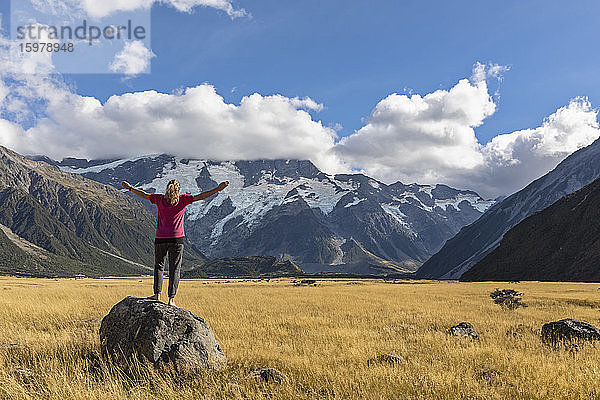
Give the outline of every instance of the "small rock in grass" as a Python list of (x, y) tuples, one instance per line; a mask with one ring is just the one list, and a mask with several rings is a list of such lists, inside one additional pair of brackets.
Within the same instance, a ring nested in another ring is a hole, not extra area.
[(33, 372), (28, 369), (17, 369), (13, 371), (13, 373), (14, 375), (21, 378), (30, 378), (34, 376)]
[(600, 329), (590, 324), (569, 318), (544, 324), (542, 327), (541, 334), (542, 341), (547, 344), (555, 345), (566, 342), (577, 341), (591, 341), (600, 340)]
[(380, 364), (395, 365), (401, 364), (404, 360), (403, 357), (395, 353), (385, 353), (377, 356), (373, 358), (368, 360), (368, 365)]
[(457, 325), (451, 327), (448, 332), (450, 335), (458, 337), (472, 340), (476, 339), (480, 336), (474, 329), (473, 325), (468, 322), (462, 322)]
[(275, 368), (262, 368), (250, 372), (248, 376), (249, 379), (259, 379), (265, 382), (270, 382), (281, 383), (287, 380), (286, 376)]
[(500, 372), (496, 371), (498, 370), (485, 370), (480, 372), (475, 375), (476, 379), (489, 382), (494, 380), (500, 376)]

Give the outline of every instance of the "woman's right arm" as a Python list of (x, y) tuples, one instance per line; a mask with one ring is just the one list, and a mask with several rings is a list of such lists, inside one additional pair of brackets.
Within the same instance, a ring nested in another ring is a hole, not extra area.
[(150, 194), (147, 193), (140, 189), (134, 188), (132, 185), (125, 181), (123, 181), (122, 184), (123, 188), (124, 188), (130, 191), (134, 194), (138, 196), (147, 200), (150, 200)]

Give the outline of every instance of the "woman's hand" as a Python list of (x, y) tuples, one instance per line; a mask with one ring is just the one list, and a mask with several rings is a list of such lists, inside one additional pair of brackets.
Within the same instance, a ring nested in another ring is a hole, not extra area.
[(220, 183), (217, 189), (220, 191), (224, 190), (229, 184), (229, 181), (225, 181)]
[(122, 185), (124, 189), (130, 190), (132, 187), (133, 186), (126, 181), (122, 181)]

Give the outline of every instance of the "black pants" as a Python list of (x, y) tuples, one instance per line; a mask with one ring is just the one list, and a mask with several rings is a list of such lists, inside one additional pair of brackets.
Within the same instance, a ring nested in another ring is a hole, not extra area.
[(155, 243), (155, 255), (154, 278), (154, 294), (158, 294), (162, 291), (163, 276), (165, 264), (165, 260), (168, 254), (169, 266), (169, 275), (168, 296), (173, 298), (176, 294), (180, 277), (180, 271), (182, 262), (183, 250), (184, 246), (182, 243), (170, 242), (164, 243)]

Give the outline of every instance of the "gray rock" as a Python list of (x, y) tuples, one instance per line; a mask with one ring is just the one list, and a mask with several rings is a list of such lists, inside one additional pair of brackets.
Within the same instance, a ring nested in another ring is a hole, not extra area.
[(544, 324), (542, 327), (541, 333), (542, 341), (547, 344), (551, 344), (555, 345), (561, 342), (578, 341), (589, 341), (600, 340), (600, 329), (590, 324), (569, 318)]
[(287, 380), (286, 376), (275, 368), (262, 368), (257, 370), (251, 371), (248, 376), (249, 379), (259, 379), (265, 382), (270, 382), (281, 383)]
[(493, 370), (484, 370), (479, 372), (475, 374), (475, 378), (479, 380), (486, 381), (489, 383), (497, 379), (502, 375), (499, 371), (495, 370), (491, 369)]
[(21, 378), (31, 378), (35, 375), (34, 374), (31, 370), (27, 369), (17, 369), (13, 371), (14, 376)]
[(471, 340), (478, 339), (479, 335), (474, 329), (473, 325), (468, 322), (462, 322), (457, 325), (451, 327), (448, 331), (450, 335), (462, 338), (466, 338)]
[(397, 365), (403, 362), (404, 361), (403, 357), (395, 353), (385, 353), (377, 356), (371, 359), (366, 362), (370, 365), (378, 364)]
[(171, 362), (178, 366), (186, 366), (209, 370), (221, 370), (226, 364), (226, 358), (211, 329), (205, 321), (188, 310), (170, 306), (162, 302), (129, 296), (114, 306), (109, 313), (103, 318), (100, 329), (100, 337), (101, 349), (103, 354), (118, 362), (124, 361), (134, 357), (144, 359), (156, 365), (165, 362)]

